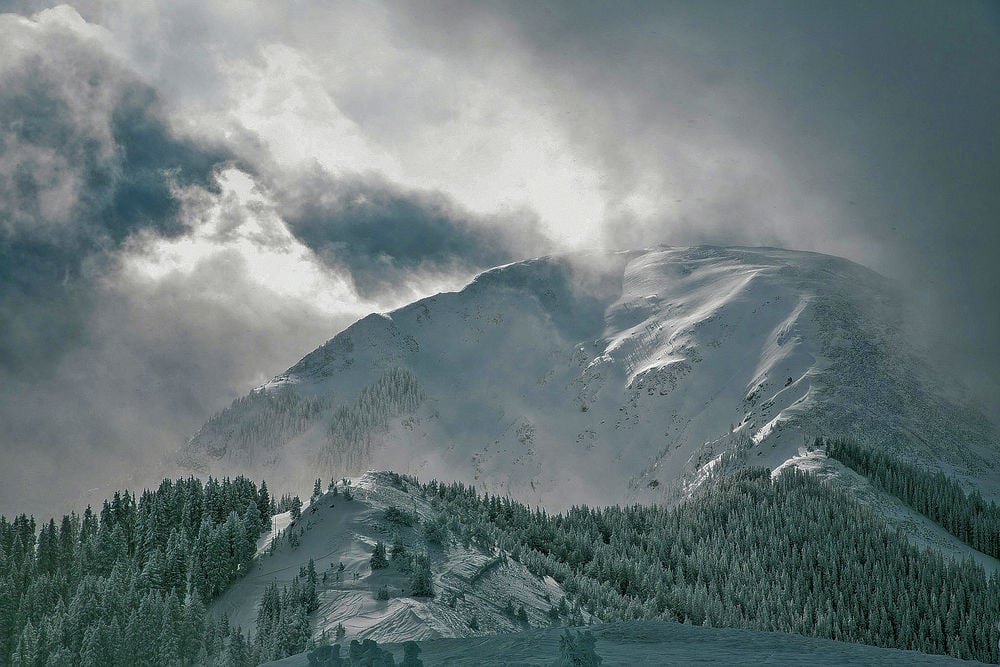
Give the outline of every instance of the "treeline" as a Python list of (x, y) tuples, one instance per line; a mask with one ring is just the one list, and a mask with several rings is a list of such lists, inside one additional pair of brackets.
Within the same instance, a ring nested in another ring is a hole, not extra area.
[(360, 469), (370, 460), (371, 435), (388, 429), (389, 420), (401, 414), (415, 410), (423, 399), (423, 395), (415, 376), (405, 369), (392, 368), (372, 384), (364, 388), (353, 405), (340, 407), (332, 415), (328, 429), (328, 442), (319, 455), (319, 463), (329, 471), (336, 469)]
[(978, 491), (966, 493), (959, 482), (940, 471), (931, 471), (903, 462), (889, 454), (847, 439), (817, 441), (817, 445), (825, 447), (827, 454), (865, 477), (912, 508), (940, 525), (947, 531), (978, 551), (1000, 559), (1000, 506), (992, 502), (986, 502)]
[(256, 631), (253, 642), (253, 654), (254, 664), (275, 660), (306, 650), (310, 637), (310, 629), (308, 615), (318, 608), (317, 579), (314, 561), (310, 558), (308, 566), (302, 568), (289, 587), (284, 585), (279, 592), (276, 582), (272, 582), (265, 591), (259, 604), (255, 624)]
[(73, 513), (37, 526), (35, 520), (22, 514), (9, 521), (0, 515), (0, 665), (49, 667), (65, 665), (172, 665), (211, 664), (218, 658), (226, 664), (249, 664), (249, 647), (241, 630), (207, 617), (204, 605), (245, 572), (255, 553), (257, 537), (271, 526), (273, 503), (264, 483), (259, 489), (247, 478), (217, 480), (211, 477), (204, 483), (197, 479), (164, 480), (156, 490), (146, 490), (139, 496), (116, 492), (96, 515), (89, 506), (82, 516)]
[(237, 398), (230, 406), (212, 417), (192, 440), (191, 446), (204, 448), (212, 455), (227, 454), (234, 460), (249, 464), (267, 462), (267, 451), (281, 446), (313, 425), (329, 406), (325, 400), (302, 398), (286, 385), (280, 385), (275, 388), (254, 390), (244, 397)]
[(945, 560), (938, 552), (919, 550), (868, 509), (815, 477), (792, 469), (772, 480), (768, 469), (747, 469), (715, 482), (711, 492), (674, 508), (633, 506), (596, 509), (578, 507), (554, 516), (496, 496), (481, 496), (471, 487), (433, 482), (423, 487), (463, 539), (489, 548), (499, 546), (539, 576), (550, 575), (589, 613), (606, 622), (653, 619), (764, 631), (778, 631), (990, 661), (997, 642), (996, 618), (1000, 615), (1000, 579), (995, 573), (988, 579), (983, 569), (971, 560), (961, 563)]

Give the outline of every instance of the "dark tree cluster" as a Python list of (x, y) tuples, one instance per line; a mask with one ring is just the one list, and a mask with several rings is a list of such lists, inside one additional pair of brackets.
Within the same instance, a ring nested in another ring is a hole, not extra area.
[(847, 439), (818, 441), (816, 445), (825, 446), (828, 455), (864, 476), (912, 508), (940, 525), (947, 531), (978, 551), (1000, 559), (1000, 506), (992, 502), (986, 502), (978, 491), (966, 494), (959, 482), (940, 471), (931, 471), (903, 462), (889, 454)]
[[(306, 656), (311, 667), (397, 667), (393, 654), (379, 646), (375, 640), (366, 639), (360, 642), (356, 640), (351, 640), (346, 657), (341, 655), (341, 644), (321, 646), (311, 651)], [(410, 641), (403, 644), (404, 655), (399, 667), (422, 667), (423, 663), (418, 656), (421, 650), (416, 642)]]
[(557, 660), (553, 663), (552, 667), (598, 667), (604, 660), (596, 653), (596, 639), (590, 631), (574, 632), (566, 629), (560, 638), (560, 654)]
[(279, 591), (277, 584), (272, 582), (265, 591), (258, 608), (252, 656), (255, 664), (278, 659), (306, 650), (310, 637), (309, 614), (318, 609), (317, 578), (314, 562), (311, 558), (307, 564), (292, 581), (290, 586), (285, 586)]
[(363, 468), (370, 459), (371, 437), (373, 433), (385, 431), (393, 417), (415, 410), (423, 399), (423, 394), (414, 375), (405, 369), (395, 368), (389, 370), (372, 384), (364, 388), (354, 404), (337, 408), (331, 416), (328, 431), (328, 442), (319, 454), (319, 464), (330, 470)]
[(264, 484), (259, 491), (251, 480), (239, 478), (201, 481), (193, 478), (163, 481), (157, 490), (145, 490), (140, 497), (116, 492), (97, 515), (88, 507), (81, 517), (74, 513), (38, 526), (33, 519), (21, 514), (11, 522), (0, 516), (0, 664), (40, 667), (62, 665), (176, 665), (209, 664), (218, 659), (249, 657), (247, 641), (240, 630), (206, 616), (204, 605), (245, 572), (254, 556), (257, 537), (270, 526), (272, 502)]
[(551, 575), (590, 615), (607, 622), (662, 618), (696, 624), (785, 632), (990, 661), (997, 643), (996, 618), (1000, 617), (1000, 576), (989, 576), (973, 561), (958, 563), (943, 558), (939, 552), (918, 549), (873, 512), (814, 476), (792, 469), (773, 479), (768, 469), (746, 469), (715, 482), (713, 490), (675, 508), (634, 506), (596, 509), (577, 507), (557, 516), (496, 496), (482, 496), (468, 486), (432, 482), (424, 488), (441, 512), (459, 519), (464, 538), (486, 547), (499, 546), (538, 575)]
[(274, 514), (283, 513), (287, 511), (291, 511), (291, 518), (296, 521), (300, 517), (303, 504), (298, 495), (283, 494), (274, 506)]
[(247, 396), (236, 399), (230, 406), (211, 418), (193, 439), (192, 443), (195, 447), (204, 442), (209, 451), (224, 450), (231, 458), (250, 464), (266, 461), (271, 455), (266, 453), (303, 432), (316, 422), (329, 407), (327, 403), (318, 399), (305, 399), (300, 397), (288, 386), (280, 385), (274, 388), (253, 390)]

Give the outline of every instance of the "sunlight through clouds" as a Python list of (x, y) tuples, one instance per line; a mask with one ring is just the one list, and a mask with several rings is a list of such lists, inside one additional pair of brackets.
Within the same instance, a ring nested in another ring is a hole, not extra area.
[[(363, 314), (373, 309), (375, 304), (360, 302), (348, 282), (323, 265), (312, 252), (292, 235), (274, 209), (274, 205), (255, 185), (251, 177), (235, 168), (230, 168), (218, 173), (217, 180), (221, 191), (218, 195), (195, 189), (181, 193), (184, 204), (184, 220), (191, 230), (188, 234), (174, 238), (150, 237), (137, 239), (123, 259), (123, 268), (126, 278), (156, 282), (169, 278), (174, 274), (190, 275), (201, 265), (225, 256), (227, 262), (237, 261), (244, 267), (247, 286), (273, 293), (276, 298), (301, 301), (332, 315)], [(232, 285), (205, 285), (207, 293), (217, 289), (219, 298), (225, 298)]]
[[(1000, 156), (991, 142), (1000, 112), (1000, 35), (993, 5), (971, 1), (951, 8), (920, 2), (743, 4), (723, 3), (399, 3), (253, 2), (249, 0), (9, 0), (0, 15), (0, 400), (0, 446), (21, 456), (65, 440), (83, 452), (106, 450), (144, 461), (141, 442), (181, 442), (213, 411), (367, 312), (388, 310), (441, 290), (456, 290), (490, 266), (563, 250), (709, 243), (777, 246), (835, 254), (862, 263), (908, 286), (914, 339), (939, 350), (991, 406), (1000, 405), (996, 345), (1000, 324), (996, 303)], [(66, 423), (45, 421), (28, 408), (47, 402), (67, 405)], [(20, 480), (0, 476), (0, 501), (31, 490)], [(156, 379), (158, 392), (120, 391)], [(117, 423), (114, 411), (151, 416)]]

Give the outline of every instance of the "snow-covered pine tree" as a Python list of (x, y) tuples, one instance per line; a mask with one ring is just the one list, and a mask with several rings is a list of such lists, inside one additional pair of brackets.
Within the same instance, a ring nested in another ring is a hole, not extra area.
[(372, 570), (382, 569), (388, 567), (388, 561), (386, 557), (386, 551), (384, 543), (380, 541), (378, 541), (375, 546), (371, 557), (370, 558), (370, 566)]
[(430, 564), (430, 559), (426, 553), (422, 553), (414, 556), (410, 581), (410, 594), (415, 597), (430, 597), (434, 596), (435, 592)]

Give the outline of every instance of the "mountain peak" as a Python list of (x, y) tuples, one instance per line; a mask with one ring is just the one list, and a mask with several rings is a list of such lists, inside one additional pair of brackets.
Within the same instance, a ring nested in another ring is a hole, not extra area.
[(215, 462), (301, 483), (316, 476), (354, 474), (370, 467), (386, 467), (424, 477), (457, 478), (494, 493), (514, 494), (558, 508), (577, 503), (682, 498), (719, 463), (782, 466), (817, 436), (852, 436), (947, 465), (972, 480), (993, 479), (997, 472), (996, 428), (982, 415), (948, 398), (940, 380), (901, 335), (901, 306), (892, 282), (844, 258), (772, 248), (659, 246), (635, 251), (581, 251), (517, 262), (483, 272), (460, 291), (431, 296), (387, 314), (366, 316), (206, 425), (188, 444), (187, 454), (210, 466)]

